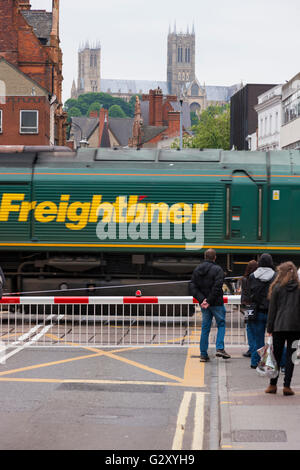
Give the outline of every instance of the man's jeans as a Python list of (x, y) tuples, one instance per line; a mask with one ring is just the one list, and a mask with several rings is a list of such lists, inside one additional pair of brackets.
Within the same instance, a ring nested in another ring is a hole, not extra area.
[(209, 336), (211, 329), (212, 321), (214, 317), (217, 324), (218, 332), (216, 342), (216, 350), (224, 350), (224, 341), (226, 325), (225, 319), (226, 317), (226, 310), (224, 306), (211, 306), (207, 309), (202, 309), (202, 330), (200, 344), (200, 352), (202, 357), (207, 357), (207, 353), (209, 344)]

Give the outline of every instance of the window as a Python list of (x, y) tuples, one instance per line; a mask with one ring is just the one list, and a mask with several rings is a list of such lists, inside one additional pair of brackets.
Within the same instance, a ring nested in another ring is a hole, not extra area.
[(199, 88), (197, 84), (193, 84), (191, 90), (191, 95), (194, 96), (199, 96), (200, 92)]
[(291, 121), (300, 117), (300, 90), (299, 90), (291, 96), (286, 100), (283, 103), (283, 116), (284, 124), (286, 124)]
[(32, 110), (23, 110), (21, 111), (20, 112), (20, 133), (23, 134), (38, 134), (38, 111)]
[(183, 61), (183, 49), (180, 45), (180, 47), (178, 47), (178, 63), (182, 63)]
[(0, 133), (4, 132), (3, 131), (2, 127), (2, 123), (3, 117), (2, 119), (3, 113), (2, 109), (1, 111), (0, 109)]
[(185, 61), (186, 63), (190, 63), (190, 47), (187, 47), (185, 50)]

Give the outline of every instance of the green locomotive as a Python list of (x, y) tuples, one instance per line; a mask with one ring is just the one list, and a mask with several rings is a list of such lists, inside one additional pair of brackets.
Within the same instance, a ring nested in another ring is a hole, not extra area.
[[(0, 154), (1, 191), (0, 196), (0, 237), (1, 263), (7, 275), (9, 292), (27, 292), (52, 290), (64, 292), (68, 289), (78, 289), (78, 295), (94, 292), (97, 287), (107, 287), (99, 295), (122, 295), (135, 293), (136, 287), (119, 290), (114, 287), (166, 281), (188, 280), (206, 248), (215, 248), (218, 254), (218, 261), (231, 277), (243, 273), (245, 263), (264, 252), (270, 252), (278, 263), (283, 259), (293, 259), (297, 263), (300, 247), (300, 219), (298, 213), (300, 202), (300, 151), (262, 152), (228, 152), (216, 150), (172, 150), (82, 149), (77, 152), (38, 152), (32, 149), (28, 152)], [(187, 283), (179, 285), (143, 287), (144, 295), (184, 295), (187, 291)]]

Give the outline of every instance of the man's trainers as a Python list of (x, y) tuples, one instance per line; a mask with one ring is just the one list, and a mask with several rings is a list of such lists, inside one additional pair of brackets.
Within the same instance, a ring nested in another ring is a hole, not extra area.
[(202, 363), (206, 362), (205, 363), (210, 361), (210, 360), (209, 356), (200, 356), (200, 362), (204, 362)]
[(224, 359), (230, 359), (231, 357), (224, 349), (222, 350), (217, 350), (216, 353), (216, 357), (220, 357)]

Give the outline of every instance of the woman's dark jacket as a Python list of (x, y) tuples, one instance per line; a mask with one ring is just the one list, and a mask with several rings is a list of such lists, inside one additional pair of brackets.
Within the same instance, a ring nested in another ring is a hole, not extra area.
[(213, 262), (209, 261), (204, 261), (194, 271), (190, 285), (190, 292), (194, 297), (201, 305), (205, 298), (210, 306), (224, 306), (224, 298), (223, 287), (225, 275), (223, 269), (219, 266)]
[(298, 283), (294, 281), (290, 281), (287, 285), (283, 286), (276, 285), (273, 290), (270, 302), (267, 324), (267, 333), (290, 331), (288, 332), (300, 332), (300, 291)]
[(267, 314), (269, 306), (268, 294), (271, 283), (275, 280), (276, 274), (273, 269), (269, 268), (259, 267), (254, 273), (250, 275), (249, 280), (249, 287), (251, 302), (251, 304), (256, 306), (258, 312)]

